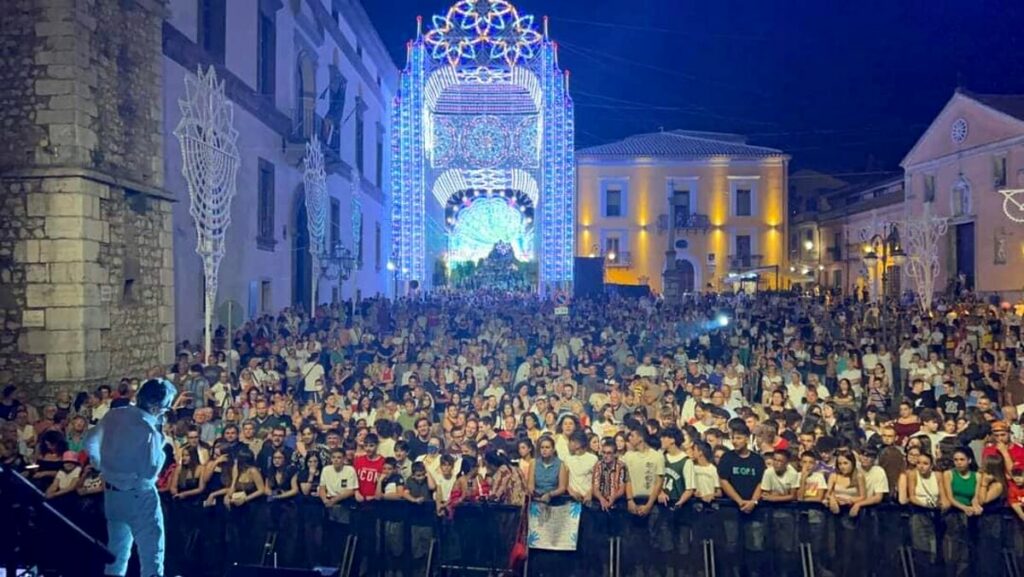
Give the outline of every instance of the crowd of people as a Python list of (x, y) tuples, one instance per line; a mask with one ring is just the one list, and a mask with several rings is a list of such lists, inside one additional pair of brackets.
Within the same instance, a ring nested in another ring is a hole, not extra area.
[[(110, 410), (131, 401), (142, 380), (164, 377), (180, 391), (165, 427), (169, 459), (159, 485), (168, 503), (187, 503), (185, 520), (197, 524), (205, 512), (220, 511), (227, 555), (236, 560), (256, 559), (272, 527), (309, 514), (324, 519), (327, 529), (346, 526), (358, 513), (346, 504), (394, 501), (423, 504), (442, 519), (467, 502), (555, 504), (575, 500), (594, 510), (623, 509), (640, 520), (664, 510), (731, 502), (745, 515), (776, 501), (818, 503), (823, 513), (856, 519), (865, 509), (888, 503), (946, 513), (952, 528), (999, 509), (1024, 519), (1024, 346), (1020, 337), (1024, 305), (973, 300), (939, 301), (929, 314), (901, 306), (783, 293), (696, 296), (673, 306), (655, 298), (575, 300), (566, 316), (540, 297), (481, 291), (320, 306), (311, 318), (298, 307), (253, 319), (230, 334), (218, 329), (209, 358), (195, 342), (181, 342), (175, 364), (93, 389), (36, 403), (27, 386), (7, 386), (0, 397), (0, 462), (21, 472), (58, 504), (102, 499), (103, 481), (83, 457), (82, 436)], [(281, 535), (282, 549), (294, 564), (318, 562), (326, 535)], [(274, 510), (269, 519), (256, 519), (257, 502)], [(967, 539), (966, 531), (949, 530), (946, 539)]]

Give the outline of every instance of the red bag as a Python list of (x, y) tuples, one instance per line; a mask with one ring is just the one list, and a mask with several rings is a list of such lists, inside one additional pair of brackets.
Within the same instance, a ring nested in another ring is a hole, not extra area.
[(518, 572), (522, 570), (528, 555), (527, 538), (529, 510), (529, 498), (522, 508), (520, 521), (516, 537), (515, 542), (510, 552), (509, 561), (509, 568), (514, 571)]

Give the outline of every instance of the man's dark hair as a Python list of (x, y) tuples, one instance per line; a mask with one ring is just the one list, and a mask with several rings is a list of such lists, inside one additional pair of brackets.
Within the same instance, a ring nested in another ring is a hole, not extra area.
[(730, 423), (730, 431), (732, 435), (740, 435), (749, 437), (751, 433), (749, 427), (743, 422), (741, 421), (737, 423)]
[(668, 438), (672, 439), (676, 446), (681, 446), (684, 439), (682, 431), (676, 426), (671, 425), (660, 430), (660, 438)]

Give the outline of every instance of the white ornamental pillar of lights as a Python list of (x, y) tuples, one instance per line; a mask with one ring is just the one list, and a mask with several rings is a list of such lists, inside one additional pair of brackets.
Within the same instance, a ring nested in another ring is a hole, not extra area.
[(205, 74), (200, 66), (195, 77), (186, 75), (186, 98), (179, 101), (182, 117), (174, 132), (180, 143), (182, 155), (182, 172), (188, 187), (190, 199), (190, 213), (195, 223), (197, 235), (196, 251), (203, 260), (205, 306), (204, 323), (204, 342), (207, 359), (212, 352), (212, 318), (217, 296), (219, 266), (224, 255), (226, 231), (230, 221), (230, 205), (236, 191), (236, 177), (240, 161), (236, 144), (238, 133), (233, 126), (233, 105), (225, 96), (224, 81), (219, 81), (212, 65)]
[(935, 283), (940, 271), (940, 262), (939, 255), (940, 239), (947, 233), (949, 221), (944, 217), (932, 216), (931, 211), (931, 203), (926, 203), (924, 213), (918, 216), (908, 216), (902, 224), (907, 254), (907, 272), (913, 283), (917, 301), (924, 313), (930, 312), (935, 292)]
[(318, 299), (318, 281), (321, 274), (321, 259), (325, 257), (325, 241), (328, 199), (322, 147), (318, 137), (314, 134), (307, 143), (303, 177), (309, 241), (309, 250), (312, 259), (311, 270), (311, 300), (310, 317), (314, 316)]

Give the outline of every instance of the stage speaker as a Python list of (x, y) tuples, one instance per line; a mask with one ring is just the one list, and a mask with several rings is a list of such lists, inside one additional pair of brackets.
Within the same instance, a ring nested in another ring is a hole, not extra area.
[(230, 568), (228, 572), (228, 577), (333, 577), (339, 575), (339, 570), (336, 568), (325, 567), (313, 569), (300, 569), (276, 568), (257, 566), (251, 566), (235, 565)]
[(599, 257), (592, 258), (582, 257), (576, 257), (574, 260), (574, 297), (596, 297), (602, 295), (604, 288), (604, 259)]

